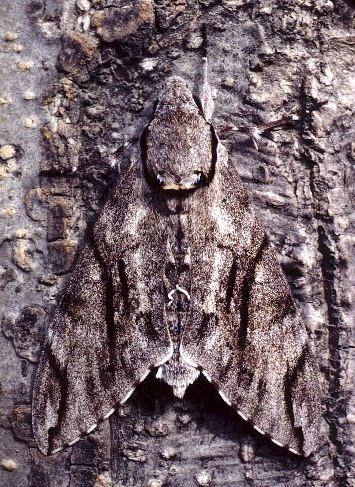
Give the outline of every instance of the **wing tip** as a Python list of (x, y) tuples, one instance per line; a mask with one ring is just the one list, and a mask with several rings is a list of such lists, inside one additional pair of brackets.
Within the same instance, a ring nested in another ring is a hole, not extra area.
[[(48, 448), (39, 448), (41, 452), (45, 455), (52, 455), (58, 453), (63, 450), (71, 446), (72, 446), (87, 435), (94, 431), (102, 422), (106, 420), (116, 411), (117, 407), (125, 403), (133, 393), (138, 385), (139, 384), (144, 381), (149, 374), (157, 365), (153, 364), (149, 369), (145, 371), (143, 375), (137, 380), (128, 392), (120, 402), (119, 402), (104, 415), (88, 428), (84, 431), (79, 434), (76, 438), (68, 442), (63, 443), (62, 446), (55, 448), (52, 451)], [(165, 363), (172, 356), (172, 351), (169, 351), (169, 355), (165, 357), (161, 363)]]
[(70, 441), (63, 444), (63, 446), (55, 448), (56, 449), (51, 450), (47, 453), (45, 454), (49, 455), (53, 455), (67, 448), (72, 446), (82, 439), (87, 435), (94, 431), (99, 425), (115, 412), (116, 408), (117, 407), (110, 409), (111, 410), (99, 419), (99, 420), (84, 431), (80, 433), (77, 437)]
[[(279, 447), (287, 449), (292, 453), (298, 456), (309, 456), (298, 450), (294, 448), (282, 443), (276, 439), (275, 439), (268, 433), (259, 428), (254, 422), (253, 420), (249, 418), (235, 406), (231, 400), (218, 388), (217, 389), (219, 394), (221, 398), (225, 401), (227, 405), (231, 406), (237, 413), (241, 418), (251, 424), (254, 429), (259, 433), (271, 440), (273, 443)], [(214, 383), (210, 377), (203, 370), (203, 373), (209, 382)]]
[(228, 406), (232, 407), (242, 419), (250, 423), (253, 428), (259, 433), (266, 437), (279, 447), (284, 448), (296, 455), (306, 457), (312, 452), (306, 453), (300, 449), (296, 449), (286, 444), (281, 443), (281, 442), (274, 438), (268, 433), (264, 431), (257, 426), (252, 419), (247, 416), (241, 411), (238, 408), (225, 394), (220, 388), (218, 384), (213, 380), (207, 372), (200, 367), (199, 367), (202, 373), (209, 382), (216, 387), (218, 393)]
[[(127, 401), (134, 391), (139, 383), (143, 382), (148, 375), (155, 366), (153, 366), (147, 370), (134, 385), (128, 392), (120, 402), (115, 405), (115, 407), (111, 408), (107, 413), (97, 420), (97, 422), (93, 424), (88, 428), (84, 431), (80, 433), (77, 437), (69, 442), (67, 442), (60, 447), (54, 449), (48, 452), (49, 455), (55, 454), (59, 452), (68, 447), (72, 446), (87, 435), (94, 431), (101, 423), (109, 418), (116, 410), (118, 406), (123, 404)], [(42, 452), (47, 450), (41, 450)]]

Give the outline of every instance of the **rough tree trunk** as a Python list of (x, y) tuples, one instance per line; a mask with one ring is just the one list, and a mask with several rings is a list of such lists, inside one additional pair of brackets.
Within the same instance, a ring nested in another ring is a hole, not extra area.
[[(1, 205), (0, 209), (1, 373), (0, 485), (16, 487), (144, 486), (346, 486), (355, 485), (354, 461), (355, 407), (352, 373), (355, 365), (354, 310), (352, 300), (354, 281), (354, 228), (353, 213), (355, 141), (353, 120), (355, 89), (355, 38), (352, 30), (354, 7), (350, 0), (269, 0), (264, 2), (239, 0), (48, 0), (1, 1), (0, 173)], [(306, 460), (277, 447), (254, 430), (224, 403), (210, 384), (202, 379), (189, 388), (183, 401), (174, 399), (170, 388), (149, 376), (125, 406), (86, 439), (53, 457), (45, 457), (36, 449), (30, 427), (32, 382), (48, 316), (52, 312), (75, 259), (118, 174), (107, 163), (110, 153), (131, 136), (140, 132), (149, 119), (159, 87), (169, 74), (179, 74), (193, 86), (201, 56), (201, 23), (208, 25), (210, 78), (215, 91), (215, 125), (254, 125), (294, 115), (294, 122), (263, 135), (257, 152), (249, 138), (239, 135), (225, 142), (275, 247), (305, 321), (319, 363), (323, 397), (323, 417), (319, 450)]]

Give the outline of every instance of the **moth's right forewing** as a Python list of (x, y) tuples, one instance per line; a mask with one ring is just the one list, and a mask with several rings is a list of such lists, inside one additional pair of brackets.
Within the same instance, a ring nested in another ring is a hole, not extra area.
[(239, 414), (253, 424), (256, 430), (270, 437), (278, 445), (287, 447), (298, 453), (309, 454), (316, 444), (320, 413), (319, 404), (319, 387), (315, 365), (309, 353), (305, 361), (307, 333), (294, 305), (290, 291), (270, 244), (257, 218), (249, 198), (241, 184), (240, 179), (233, 165), (228, 163), (224, 148), (219, 146), (215, 177), (210, 186), (192, 196), (188, 214), (188, 231), (191, 244), (191, 314), (185, 329), (180, 351), (187, 362), (201, 368), (207, 378), (216, 385), (224, 399), (238, 410)]

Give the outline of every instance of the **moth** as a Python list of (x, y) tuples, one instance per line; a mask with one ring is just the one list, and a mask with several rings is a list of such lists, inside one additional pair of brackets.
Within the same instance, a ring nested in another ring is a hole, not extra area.
[(307, 344), (307, 334), (269, 240), (257, 217), (251, 201), (211, 122), (213, 103), (207, 76), (207, 62), (204, 58), (203, 78), (197, 104), (184, 80), (178, 77), (170, 77), (159, 96), (154, 116), (143, 131), (129, 161), (124, 165), (115, 187), (100, 215), (67, 285), (49, 327), (33, 388), (33, 431), (39, 449), (45, 454), (56, 453), (92, 431), (130, 397), (138, 384), (155, 368), (156, 376), (171, 386), (175, 395), (180, 398), (201, 373), (218, 389), (220, 396), (260, 433), (296, 454), (308, 456), (316, 447), (319, 424), (319, 387), (316, 364)]

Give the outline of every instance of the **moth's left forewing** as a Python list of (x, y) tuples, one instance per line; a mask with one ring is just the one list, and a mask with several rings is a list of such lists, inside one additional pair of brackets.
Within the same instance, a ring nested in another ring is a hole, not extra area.
[(93, 234), (84, 248), (62, 296), (51, 323), (35, 380), (33, 395), (33, 431), (40, 450), (46, 454), (53, 453), (77, 441), (113, 413), (114, 408), (128, 399), (139, 382), (144, 379), (153, 367), (165, 361), (172, 353), (172, 344), (166, 324), (164, 307), (165, 299), (162, 279), (166, 250), (166, 237), (164, 233), (164, 210), (154, 198), (142, 175), (143, 170), (138, 150), (133, 162), (124, 169), (95, 226)]
[(319, 398), (318, 383), (313, 361), (303, 359), (308, 353), (306, 341), (307, 335), (273, 250), (257, 218), (249, 198), (232, 163), (228, 163), (226, 151), (219, 143), (215, 176), (209, 187), (203, 188), (191, 198), (188, 216), (188, 229), (191, 246), (191, 264), (192, 274), (190, 316), (182, 339), (181, 353), (188, 362), (202, 369), (207, 378), (216, 385), (224, 399), (236, 408), (242, 417), (250, 421), (258, 431), (270, 436), (275, 443), (289, 448), (298, 453), (308, 454), (314, 447), (319, 419)]
[(53, 317), (42, 353), (34, 385), (32, 415), (34, 436), (41, 451), (46, 454), (57, 450), (77, 439), (100, 420), (114, 405), (119, 391), (110, 385), (114, 382), (110, 363), (106, 317), (106, 295), (105, 272), (96, 257), (93, 246), (89, 243), (84, 249)]

